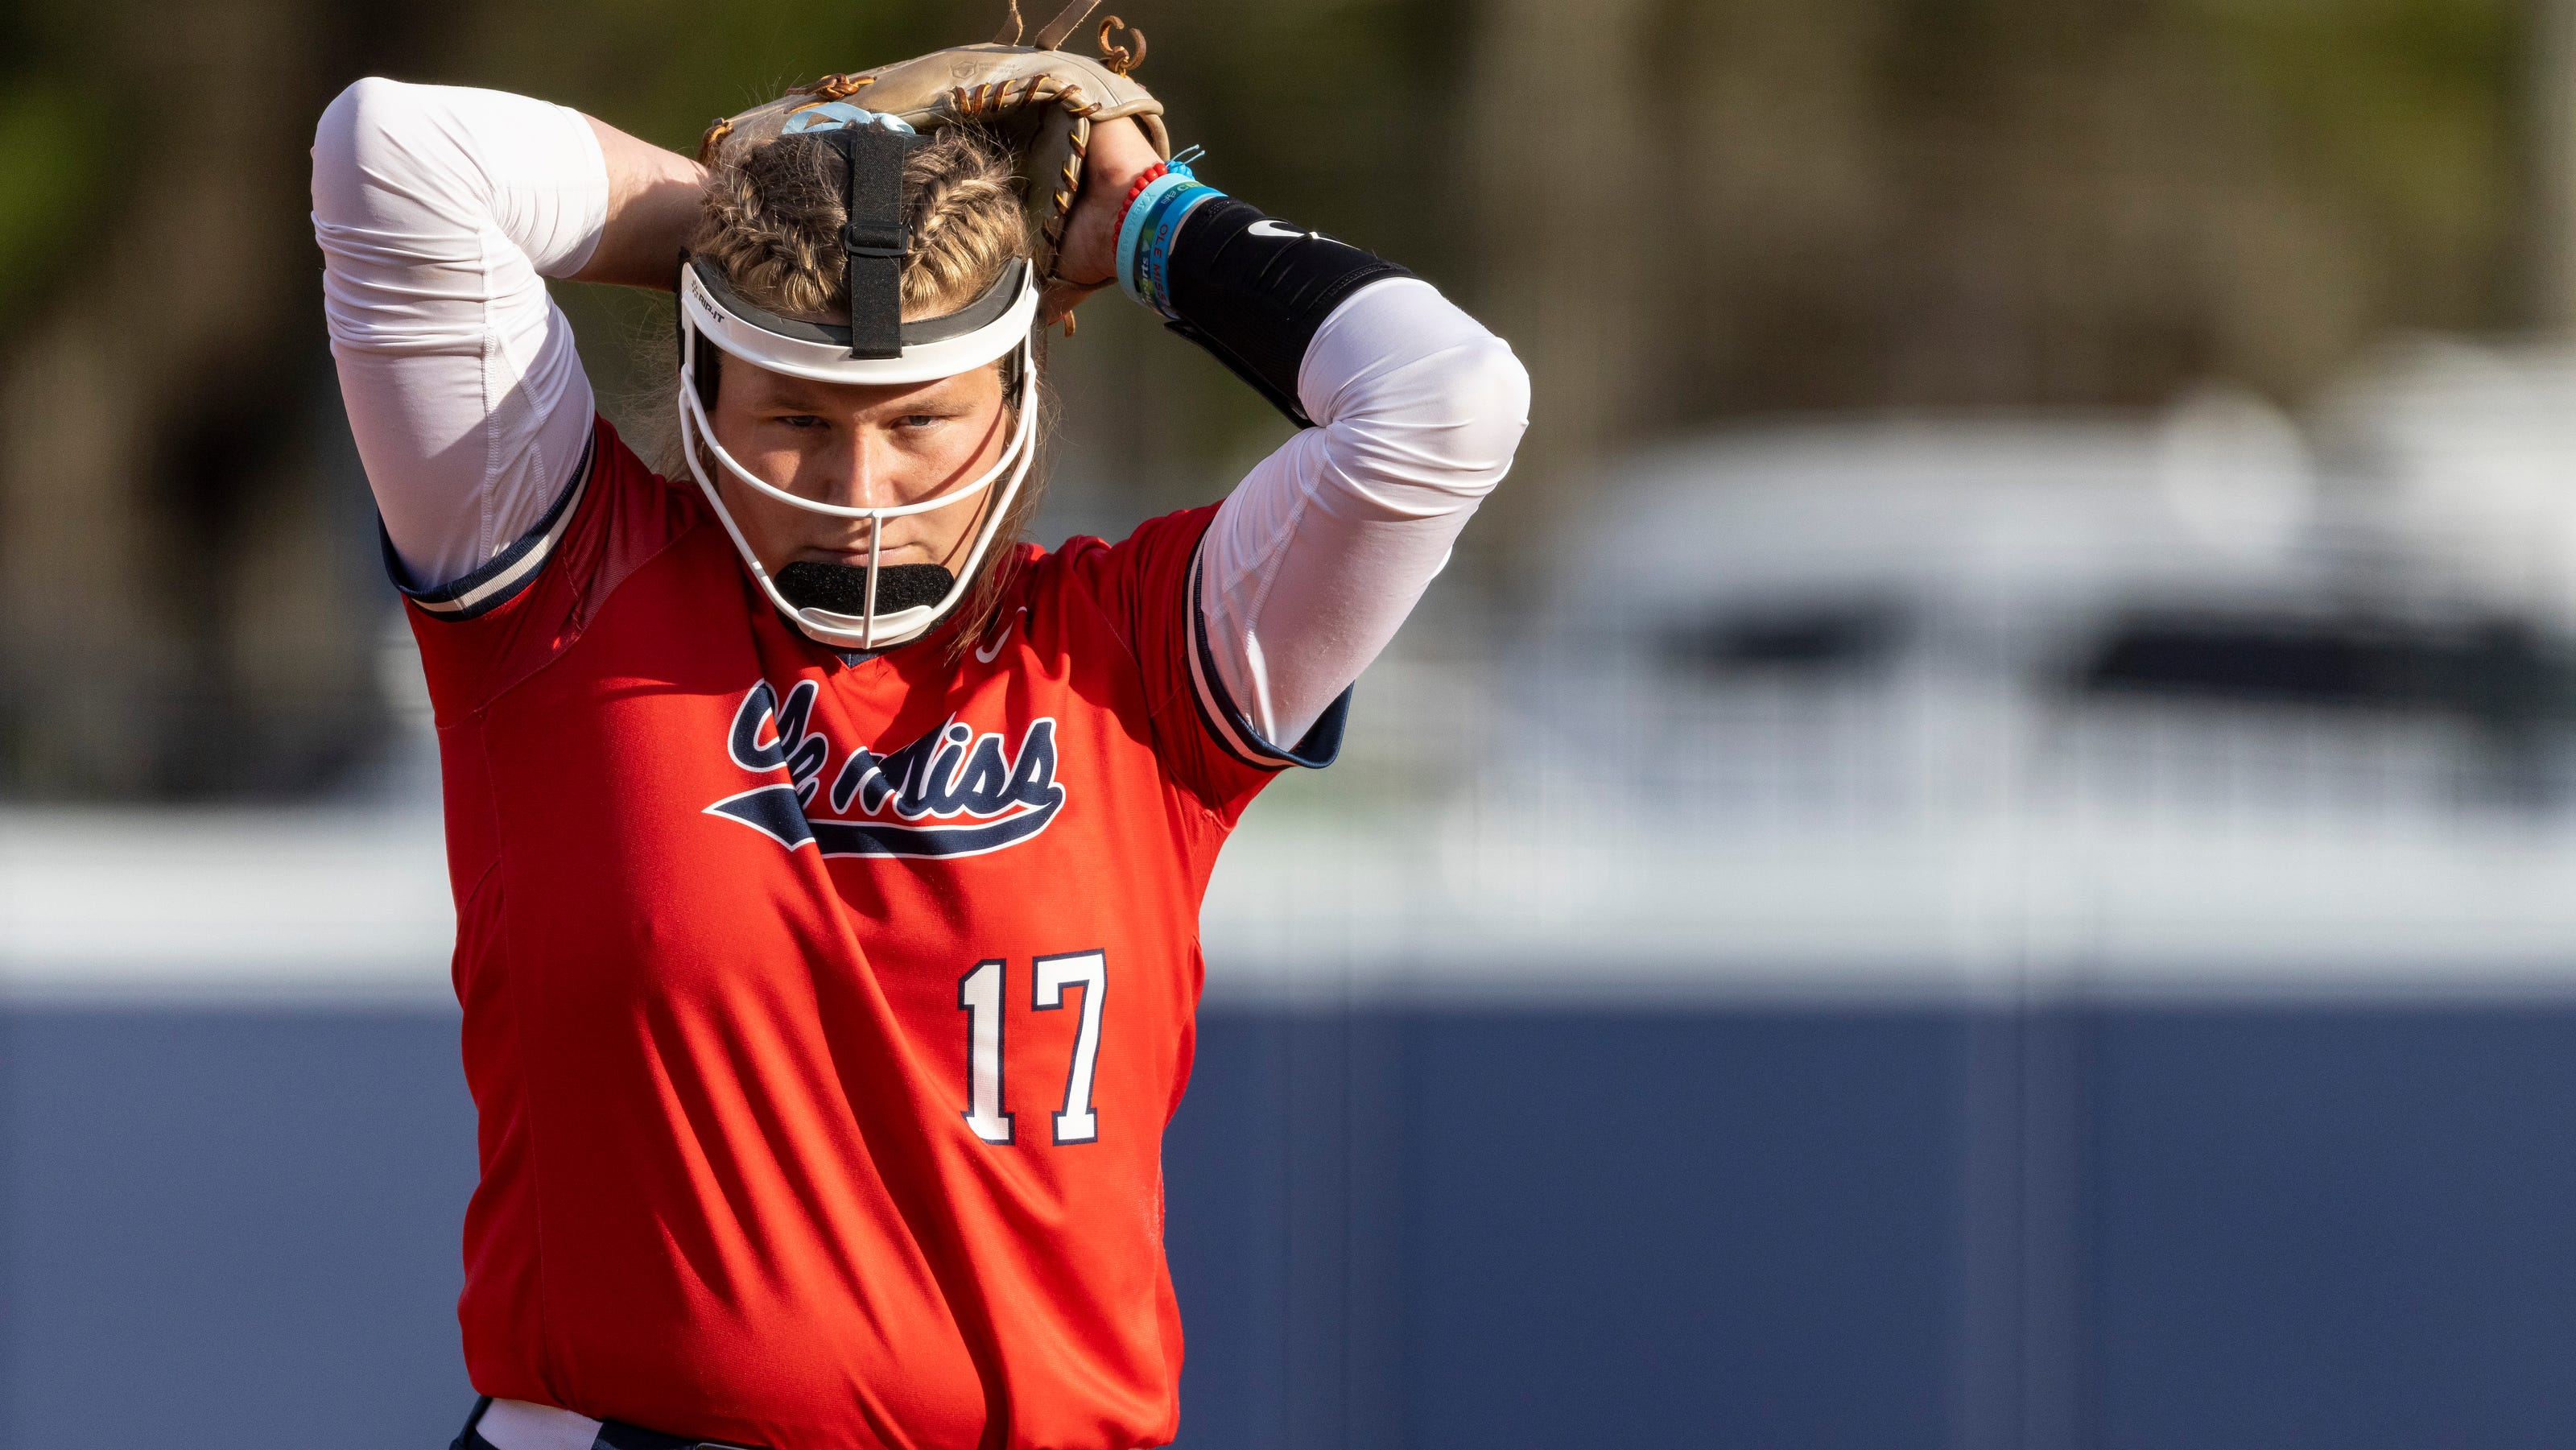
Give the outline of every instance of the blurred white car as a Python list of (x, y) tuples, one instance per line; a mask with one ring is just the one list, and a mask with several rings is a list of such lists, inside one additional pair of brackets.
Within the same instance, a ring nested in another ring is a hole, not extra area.
[(2211, 398), (2157, 422), (1852, 423), (1735, 436), (1663, 454), (1614, 491), (1604, 527), (1569, 552), (1523, 669), (1505, 676), (1551, 770), (1725, 830), (1832, 818), (1884, 826), (2012, 813), (2255, 813), (2268, 821), (2556, 808), (2566, 797), (2576, 646), (2549, 615), (2481, 590), (2453, 556), (2422, 544), (2384, 492), (2320, 485), (2289, 425), (2252, 403)]

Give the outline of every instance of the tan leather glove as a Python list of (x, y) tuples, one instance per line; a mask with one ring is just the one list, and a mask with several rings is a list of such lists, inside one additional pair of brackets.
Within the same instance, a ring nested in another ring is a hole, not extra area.
[(1057, 284), (1055, 263), (1066, 220), (1080, 194), (1092, 122), (1131, 117), (1163, 158), (1172, 153), (1159, 102), (1126, 73), (1143, 57), (1143, 39), (1131, 30), (1136, 49), (1111, 45), (1114, 16), (1097, 30), (1102, 60), (1057, 49), (1099, 0), (1074, 0), (1026, 46), (1017, 43), (1021, 29), (1015, 0), (1002, 37), (991, 43), (956, 47), (867, 71), (833, 75), (710, 126), (698, 150), (702, 164), (733, 156), (773, 139), (798, 110), (838, 99), (898, 118), (925, 134), (947, 125), (972, 124), (1010, 149), (1022, 186), (1039, 277)]

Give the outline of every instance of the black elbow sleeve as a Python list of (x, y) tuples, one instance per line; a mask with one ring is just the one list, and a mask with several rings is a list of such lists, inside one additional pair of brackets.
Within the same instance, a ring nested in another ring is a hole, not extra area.
[(1362, 286), (1386, 278), (1412, 275), (1404, 268), (1331, 238), (1281, 224), (1243, 201), (1219, 196), (1194, 209), (1172, 243), (1168, 266), (1169, 328), (1208, 350), (1300, 427), (1314, 426), (1298, 399), (1297, 380), (1303, 357), (1316, 332), (1339, 304)]

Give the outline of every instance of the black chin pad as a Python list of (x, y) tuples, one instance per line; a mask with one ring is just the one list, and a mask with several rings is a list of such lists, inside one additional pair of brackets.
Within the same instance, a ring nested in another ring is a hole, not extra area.
[[(778, 570), (773, 579), (781, 596), (798, 608), (819, 610), (854, 617), (866, 614), (868, 570), (863, 566), (813, 561), (795, 561)], [(911, 563), (881, 566), (877, 575), (876, 612), (881, 615), (940, 604), (954, 585), (956, 577), (945, 567), (934, 564)]]

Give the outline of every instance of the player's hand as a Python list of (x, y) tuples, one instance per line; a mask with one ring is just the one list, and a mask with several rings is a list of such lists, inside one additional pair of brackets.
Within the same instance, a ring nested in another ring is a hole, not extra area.
[(1093, 124), (1091, 128), (1082, 189), (1066, 221), (1056, 266), (1057, 281), (1049, 286), (1044, 301), (1044, 320), (1051, 323), (1065, 316), (1091, 292), (1115, 280), (1117, 227), (1127, 195), (1136, 177), (1162, 159), (1133, 119), (1123, 118)]

